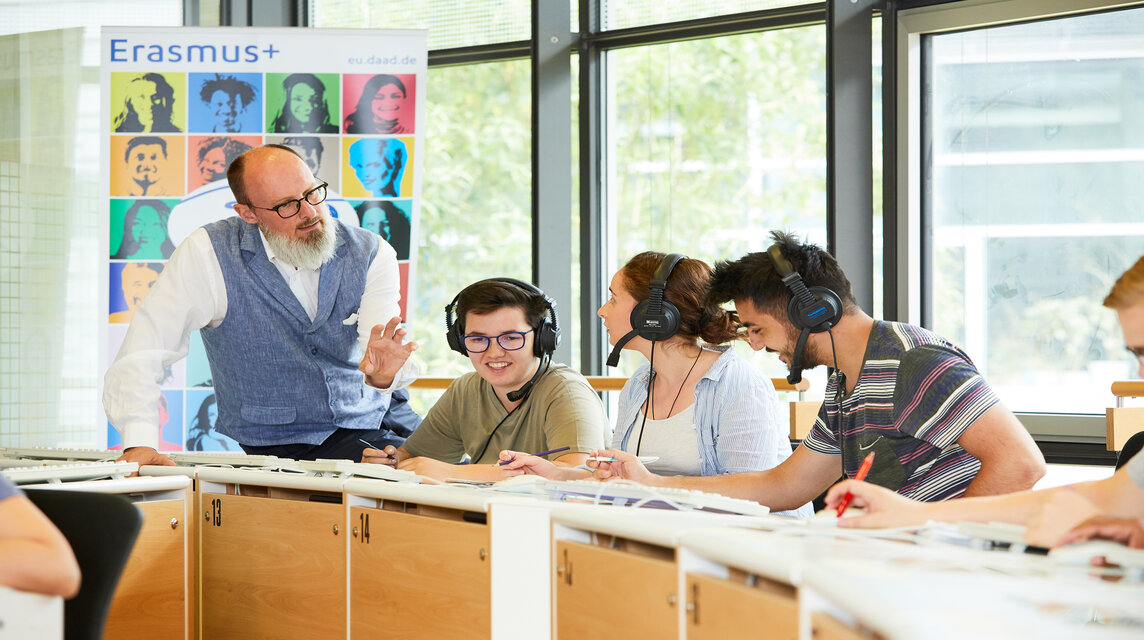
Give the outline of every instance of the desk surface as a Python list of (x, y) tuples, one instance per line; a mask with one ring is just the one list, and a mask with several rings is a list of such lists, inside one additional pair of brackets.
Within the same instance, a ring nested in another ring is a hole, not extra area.
[(1032, 637), (1076, 640), (1087, 638), (1139, 638), (1144, 624), (1144, 586), (1140, 583), (1109, 583), (1091, 575), (1085, 569), (1064, 570), (1043, 558), (1021, 554), (978, 552), (980, 558), (1007, 556), (1008, 569), (999, 569), (991, 560), (985, 564), (882, 561), (865, 557), (827, 558), (805, 568), (802, 587), (815, 592), (889, 640), (921, 638), (943, 639)]

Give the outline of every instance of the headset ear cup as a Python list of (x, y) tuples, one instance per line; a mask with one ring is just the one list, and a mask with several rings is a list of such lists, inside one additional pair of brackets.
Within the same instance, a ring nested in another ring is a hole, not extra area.
[(660, 303), (661, 310), (659, 314), (649, 313), (650, 300), (644, 300), (635, 306), (630, 315), (630, 324), (639, 336), (650, 341), (661, 341), (669, 339), (678, 332), (680, 325), (680, 314), (677, 307), (672, 303), (665, 300)]
[(795, 328), (801, 331), (805, 330), (814, 333), (824, 332), (835, 326), (842, 316), (843, 305), (839, 296), (830, 289), (823, 287), (810, 287), (807, 291), (813, 296), (814, 302), (808, 305), (800, 305), (799, 296), (792, 296), (787, 309), (788, 319)]
[(457, 335), (458, 331), (456, 327), (454, 326), (447, 331), (446, 335), (448, 344), (450, 349), (461, 354), (461, 355), (468, 356), (467, 351), (463, 344), (463, 339)]
[(460, 294), (446, 307), (445, 312), (446, 338), (450, 349), (467, 357), (467, 350), (464, 346), (464, 342), (460, 327), (453, 316), (453, 312)]
[(552, 355), (558, 344), (558, 335), (549, 319), (545, 318), (535, 330), (534, 353), (537, 357), (543, 357)]
[(840, 297), (837, 293), (830, 289), (825, 287), (812, 287), (808, 290), (819, 300), (830, 308), (829, 318), (824, 322), (827, 324), (826, 329), (834, 327), (841, 319), (843, 315), (844, 306)]

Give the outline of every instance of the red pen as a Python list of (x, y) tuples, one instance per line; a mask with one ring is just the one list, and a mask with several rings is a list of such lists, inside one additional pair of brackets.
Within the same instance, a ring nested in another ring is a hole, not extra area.
[[(874, 457), (874, 452), (870, 452), (865, 458), (855, 476), (854, 479), (858, 481), (863, 481), (868, 473), (872, 465)], [(837, 507), (836, 517), (841, 517), (847, 507), (853, 498), (853, 494), (849, 490)]]

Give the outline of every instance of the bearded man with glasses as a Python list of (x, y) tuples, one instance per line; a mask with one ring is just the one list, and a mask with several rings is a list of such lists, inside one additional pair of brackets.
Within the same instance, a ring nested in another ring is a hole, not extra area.
[(316, 179), (303, 159), (288, 146), (268, 145), (247, 151), (232, 162), (227, 173), (237, 215), (198, 228), (174, 251), (162, 275), (137, 309), (118, 354), (105, 377), (103, 400), (108, 419), (122, 434), (125, 451), (121, 459), (146, 464), (174, 464), (156, 451), (156, 401), (163, 368), (187, 355), (190, 331), (200, 330), (212, 372), (218, 411), (215, 429), (235, 439), (247, 453), (299, 459), (336, 458), (359, 459), (365, 442), (380, 448), (402, 444), (421, 421), (408, 406), (405, 388), (419, 374), (409, 355), (416, 348), (399, 325), (400, 284), (395, 250), (377, 235), (335, 220), (324, 203), (328, 185)]
[(550, 458), (557, 466), (582, 466), (597, 443), (604, 443), (606, 417), (599, 397), (579, 372), (550, 360), (560, 338), (553, 301), (533, 284), (509, 278), (493, 278), (472, 284), (461, 291), (446, 308), (446, 338), (451, 348), (469, 359), (475, 371), (457, 378), (428, 412), (420, 427), (402, 445), (366, 449), (362, 461), (386, 464), (438, 479), (501, 480), (503, 476), (498, 460), (503, 449), (533, 453), (551, 452)]

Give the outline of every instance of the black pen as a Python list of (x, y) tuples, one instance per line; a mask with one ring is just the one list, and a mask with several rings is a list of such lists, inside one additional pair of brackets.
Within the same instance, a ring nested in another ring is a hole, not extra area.
[[(529, 454), (539, 457), (541, 457), (560, 452), (565, 451), (570, 449), (570, 446), (566, 446), (560, 448), (533, 454)], [(498, 467), (509, 463), (515, 460), (514, 458), (507, 460), (498, 462)]]

